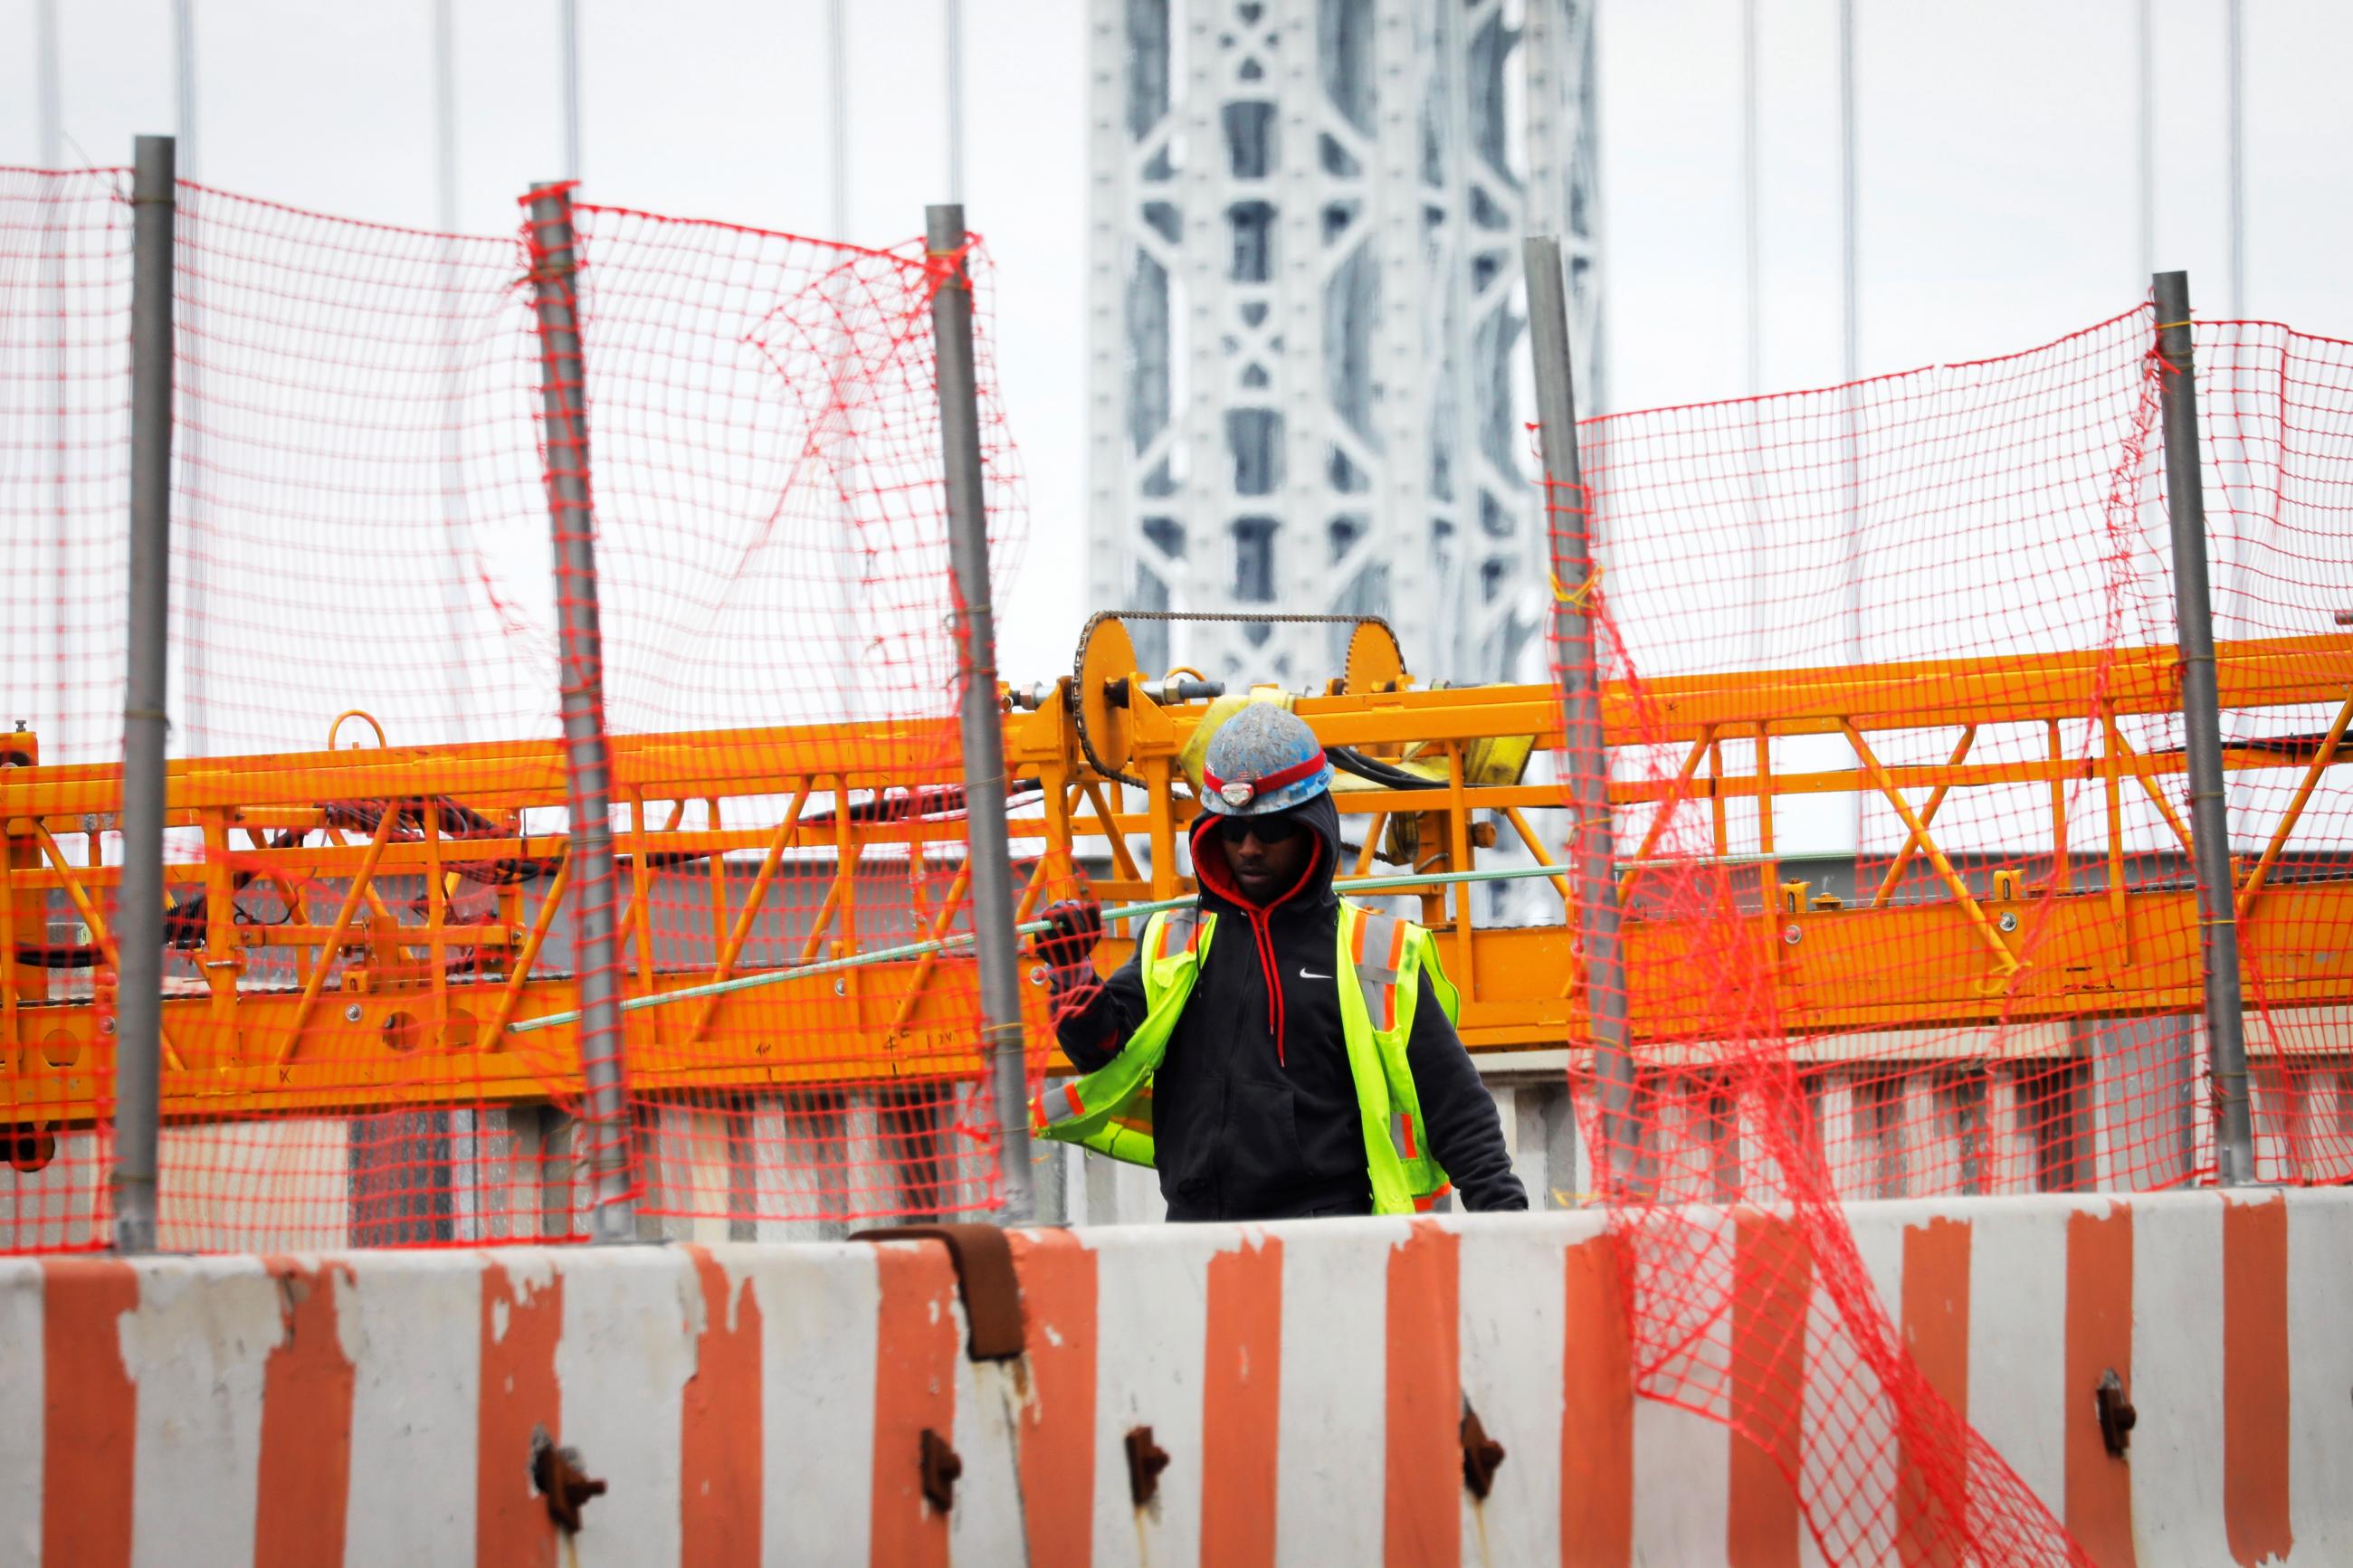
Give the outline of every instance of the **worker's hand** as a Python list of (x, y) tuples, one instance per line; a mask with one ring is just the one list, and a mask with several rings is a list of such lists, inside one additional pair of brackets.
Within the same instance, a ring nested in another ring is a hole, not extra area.
[(1059, 973), (1088, 964), (1103, 932), (1101, 904), (1089, 891), (1079, 898), (1056, 902), (1041, 911), (1050, 929), (1033, 939), (1038, 958)]

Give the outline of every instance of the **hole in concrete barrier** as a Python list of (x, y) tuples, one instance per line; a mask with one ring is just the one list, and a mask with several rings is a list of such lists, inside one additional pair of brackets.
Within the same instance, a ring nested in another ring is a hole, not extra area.
[(40, 1047), (44, 1060), (52, 1068), (69, 1068), (79, 1059), (81, 1050), (81, 1041), (69, 1031), (56, 1028), (44, 1036)]
[(382, 1025), (382, 1037), (386, 1046), (394, 1051), (405, 1053), (414, 1050), (422, 1041), (425, 1030), (419, 1020), (408, 1013), (396, 1011), (386, 1015)]

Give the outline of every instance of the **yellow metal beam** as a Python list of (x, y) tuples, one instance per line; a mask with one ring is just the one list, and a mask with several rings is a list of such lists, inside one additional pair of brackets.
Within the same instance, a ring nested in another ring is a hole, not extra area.
[[(2114, 718), (2171, 710), (2179, 698), (2170, 647), (1670, 679), (1645, 687), (1652, 730), (1636, 733), (1631, 694), (1612, 686), (1604, 703), (1612, 744), (1674, 745), (1682, 766), (1653, 777), (1628, 765), (1612, 799), (1657, 805), (1653, 838), (1680, 804), (1707, 802), (1715, 859), (1692, 864), (1708, 898), (1673, 902), (1737, 913), (1753, 1009), (1808, 1038), (1992, 1025), (2001, 1039), (2048, 1040), (2021, 1026), (2070, 1018), (2194, 1011), (2200, 984), (2194, 896), (2127, 886), (2119, 807), (2126, 779), (2154, 792), (2182, 759), (2131, 752)], [(522, 834), (524, 814), (565, 802), (560, 745), (535, 742), (200, 760), (170, 769), (169, 821), (206, 829), (208, 861), (171, 868), (173, 884), (206, 886), (207, 973), (292, 973), (294, 986), (216, 982), (209, 995), (168, 996), (164, 1112), (178, 1120), (572, 1097), (579, 1092), (576, 1042), (568, 1027), (511, 1037), (507, 1024), (574, 1007), (574, 984), (542, 959), (568, 883), (563, 839)], [(635, 992), (677, 990), (741, 968), (757, 914), (790, 855), (821, 853), (828, 889), (807, 948), (856, 949), (860, 864), (962, 841), (960, 821), (856, 821), (851, 793), (954, 784), (959, 765), (951, 722), (933, 723), (838, 724), (615, 738), (616, 784), (629, 802)], [(978, 1064), (963, 955), (933, 956), (748, 991), (727, 1002), (724, 1029), (660, 1026), (661, 1008), (629, 1014), (630, 1079), (646, 1093), (969, 1073)], [(1546, 862), (1565, 838), (1551, 785), (1469, 784), (1462, 759), (1476, 742), (1517, 735), (1556, 745), (1559, 710), (1548, 687), (1507, 686), (1302, 698), (1296, 708), (1327, 743), (1405, 748), (1447, 763), (1441, 788), (1352, 791), (1338, 801), (1367, 858), (1387, 824), (1407, 820), (1450, 868), (1471, 869), (1493, 820)], [(1139, 810), (1086, 763), (1071, 714), (1060, 704), (1006, 716), (1008, 765), (1048, 792), (1018, 802), (1010, 827), (1035, 899), (1082, 837), (1113, 846), (1107, 899), (1166, 898), (1181, 890), (1176, 844), (1197, 809), (1177, 781), (1180, 753), (1205, 710), (1159, 707), (1137, 690), (1126, 713), (1131, 770), (1149, 784)], [(1461, 895), (1437, 904), (1473, 1049), (1583, 1048), (1567, 910), (1539, 927), (1483, 929)], [(1796, 795), (1882, 794), (1906, 817), (1906, 850), (1936, 867), (1930, 901), (1779, 910), (1775, 804)], [(57, 997), (41, 971), (0, 961), (0, 1125), (88, 1123), (111, 1095), (103, 1000)], [(19, 942), (37, 940), (41, 902), (61, 889), (107, 942), (96, 908), (116, 870), (74, 863), (63, 844), (120, 802), (115, 768), (0, 769), (0, 830), (16, 843), (0, 898)], [(2076, 891), (2062, 876), (2027, 898), (1976, 888), (1931, 836), (1952, 792), (2026, 784), (2049, 792), (2037, 858), (2069, 843), (2069, 797), (2108, 808), (2107, 876)], [(2353, 1003), (2353, 883), (2281, 880), (2277, 841), (2260, 862), (2264, 1003), (2271, 1007)], [(1646, 913), (1642, 879), (1625, 923), (1634, 1030), (1643, 1050), (1704, 1056), (1725, 1000), (1694, 973), (1702, 927)], [(2353, 684), (2353, 637), (2232, 643), (2217, 651), (2223, 702), (2236, 710), (2337, 708)], [(710, 859), (712, 963), (657, 968), (648, 865)], [(390, 810), (364, 846), (274, 839), (331, 837), (330, 805), (455, 799), (501, 826), (496, 839), (406, 834)], [(445, 881), (469, 865), (517, 859), (555, 868), (536, 911), (506, 888), (491, 923), (456, 924)], [(237, 878), (286, 892), (324, 879), (343, 884), (332, 922), (237, 923)], [(1859, 766), (1799, 772), (1777, 767), (1767, 740), (1848, 734)], [(1942, 763), (1883, 763), (1865, 737), (1930, 728), (1965, 732)], [(2332, 759), (2239, 749), (2224, 759), (2232, 771), (2296, 769), (2299, 804)], [(1968, 761), (1984, 725), (2040, 731), (2002, 762)], [(721, 856), (759, 854), (763, 884), (733, 912)], [(950, 931), (965, 899), (960, 872), (942, 900), (911, 910), (918, 930)], [(1755, 856), (1732, 855), (1727, 801), (1756, 800)], [(2060, 724), (2095, 724), (2096, 755), (2063, 756)], [(1023, 986), (1034, 1040), (1049, 1039), (1044, 986)], [(422, 910), (385, 895), (390, 877), (426, 879)], [(803, 819), (812, 793), (834, 796), (831, 820)], [(221, 850), (238, 827), (252, 840), (231, 871)], [(1100, 959), (1116, 963), (1134, 933), (1113, 934)]]

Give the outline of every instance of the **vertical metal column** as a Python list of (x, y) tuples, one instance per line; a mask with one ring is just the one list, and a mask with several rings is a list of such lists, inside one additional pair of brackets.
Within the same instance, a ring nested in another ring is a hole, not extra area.
[[(975, 925), (985, 1048), (990, 1057), (997, 1121), (1004, 1223), (1026, 1223), (1034, 1213), (1026, 1063), (1006, 805), (1007, 795), (979, 434), (970, 284), (959, 259), (934, 296), (936, 370), (951, 552), (965, 678), (960, 714), (968, 834), (969, 887)], [(958, 256), (966, 237), (962, 204), (927, 206), (927, 250), (936, 264)]]
[(2177, 628), (2195, 876), (2200, 913), (2209, 1062), (2219, 1113), (2218, 1180), (2226, 1186), (2256, 1180), (2227, 808), (2224, 784), (2189, 292), (2186, 271), (2158, 272), (2153, 279), (2161, 372), (2162, 422), (2176, 590)]
[[(1858, 532), (1862, 526), (1858, 406), (1860, 373), (1859, 275), (1859, 205), (1857, 159), (1856, 42), (1854, 0), (1838, 0), (1838, 55), (1841, 153), (1841, 338), (1842, 492), (1847, 536), (1842, 592), (1845, 653), (1851, 666), (1864, 663), (1863, 605), (1863, 547)], [(1868, 793), (1858, 787), (1852, 795), (1852, 847), (1858, 879), (1864, 850)], [(1774, 889), (1765, 889), (1769, 904)]]
[(2234, 320), (2246, 316), (2245, 259), (2244, 95), (2243, 26), (2241, 0), (2225, 0), (2225, 47), (2227, 150), (2226, 171), (2229, 235), (2229, 310)]
[[(965, 198), (965, 144), (966, 127), (963, 0), (944, 0), (945, 103), (947, 121), (947, 194), (951, 201), (961, 205)], [(847, 238), (847, 226), (838, 230), (836, 237)]]
[(847, 0), (829, 0), (827, 15), (826, 43), (828, 65), (828, 151), (829, 219), (832, 238), (847, 242), (850, 230), (849, 174), (848, 40)]
[[(464, 521), (462, 456), (465, 438), (462, 416), (464, 390), (462, 312), (457, 303), (461, 294), (459, 256), (457, 100), (454, 0), (432, 0), (432, 32), (436, 213), (444, 296), (442, 396), (444, 405), (440, 463), (442, 522), (453, 532)], [(443, 608), (451, 654), (446, 675), (449, 741), (461, 744), (469, 740), (470, 680), (465, 653), (469, 616), (467, 576), (452, 571), (442, 585)]]
[(1632, 1164), (1632, 1113), (1636, 1083), (1628, 1024), (1628, 994), (1620, 936), (1613, 825), (1608, 794), (1608, 756), (1601, 720), (1601, 678), (1585, 594), (1593, 575), (1589, 510), (1583, 497), (1567, 296), (1560, 244), (1548, 237), (1525, 239), (1524, 262), (1556, 594), (1553, 613), (1564, 712), (1565, 782), (1572, 817), (1569, 849), (1601, 1116), (1595, 1180), (1612, 1196)]
[(577, 0), (560, 0), (559, 8), (564, 170), (566, 180), (576, 181), (582, 178), (582, 95), (580, 31)]
[(630, 1175), (631, 1127), (624, 1097), (624, 1063), (610, 801), (610, 763), (604, 725), (601, 649), (583, 358), (576, 315), (576, 263), (569, 184), (543, 181), (526, 198), (533, 237), (532, 274), (543, 349), (543, 434), (554, 557), (562, 711), (571, 831), (574, 968), (580, 995), (579, 1047), (586, 1082), (592, 1187), (592, 1238), (601, 1242), (630, 1239), (635, 1232)]
[(152, 1252), (156, 1242), (164, 885), (163, 842), (165, 803), (166, 670), (174, 375), (174, 285), (176, 201), (175, 142), (171, 137), (142, 136), (134, 140), (131, 501), (122, 811), (123, 859), (114, 928), (119, 951), (113, 1229), (116, 1250), (126, 1253)]
[[(208, 522), (203, 485), (192, 485), (181, 500), (176, 531), (192, 542), (182, 556), (180, 592), (183, 625), (192, 629), (181, 649), (178, 731), (183, 756), (196, 754), (210, 742), (212, 722), (206, 640), (193, 631), (207, 621), (211, 557), (203, 539)], [(185, 171), (193, 182), (200, 174), (202, 141), (198, 133), (198, 97), (196, 0), (173, 0), (174, 85), (174, 175)], [(177, 318), (194, 332), (202, 332), (204, 274), (200, 268), (174, 280)], [(175, 460), (200, 469), (204, 461), (204, 434), (201, 421), (177, 431)], [(194, 400), (201, 395), (203, 356), (195, 354), (185, 365), (175, 365), (175, 376)]]
[(1746, 393), (1752, 397), (1762, 396), (1761, 191), (1760, 59), (1757, 0), (1742, 0), (1742, 151)]
[(2154, 134), (2154, 44), (2152, 0), (2137, 0), (2137, 69), (2136, 120), (2137, 166), (2138, 271), (2143, 275), (2155, 274), (2155, 246), (2154, 234), (2156, 202)]
[(37, 139), (37, 155), (40, 168), (53, 171), (63, 167), (63, 143), (58, 0), (37, 0), (35, 10), (36, 31), (35, 63)]

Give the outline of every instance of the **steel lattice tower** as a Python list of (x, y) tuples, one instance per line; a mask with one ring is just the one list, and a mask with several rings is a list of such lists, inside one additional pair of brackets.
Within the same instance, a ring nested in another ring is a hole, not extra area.
[[(1238, 613), (1373, 613), (1389, 617), (1418, 675), (1461, 681), (1525, 673), (1545, 621), (1544, 541), (1529, 451), (1519, 243), (1525, 233), (1558, 233), (1567, 252), (1581, 403), (1599, 406), (1598, 202), (1595, 180), (1592, 0), (1094, 0), (1091, 17), (1090, 590), (1094, 607)], [(1336, 671), (1341, 639), (1324, 627), (1256, 623), (1131, 626), (1146, 667), (1189, 663), (1213, 678), (1304, 684)]]

